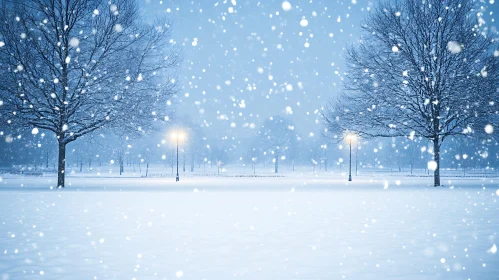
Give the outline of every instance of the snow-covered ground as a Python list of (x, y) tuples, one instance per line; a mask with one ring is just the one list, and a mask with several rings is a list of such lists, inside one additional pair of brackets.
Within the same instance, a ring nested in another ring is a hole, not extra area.
[(50, 189), (57, 182), (53, 176), (34, 177), (14, 175), (0, 175), (0, 279), (281, 279), (497, 279), (499, 272), (499, 256), (495, 248), (499, 245), (498, 178), (461, 178), (445, 177), (442, 181), (445, 187), (433, 188), (429, 177), (412, 177), (386, 173), (357, 176), (352, 183), (347, 183), (345, 174), (303, 173), (283, 173), (284, 177), (239, 177), (183, 176), (178, 184), (171, 178), (151, 178), (100, 176), (68, 176), (66, 189), (59, 191)]

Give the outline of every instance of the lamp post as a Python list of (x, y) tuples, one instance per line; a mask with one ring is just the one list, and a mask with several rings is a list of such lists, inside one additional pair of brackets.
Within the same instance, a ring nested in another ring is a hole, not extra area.
[(359, 148), (358, 142), (356, 146), (355, 161), (355, 174), (357, 177), (358, 173), (358, 151), (360, 147)]
[(351, 170), (351, 162), (352, 158), (351, 151), (351, 139), (349, 139), (349, 176), (348, 181), (352, 181)]
[(354, 134), (347, 134), (346, 139), (348, 140), (349, 144), (349, 174), (348, 181), (352, 181), (352, 141), (354, 141), (356, 137)]
[(184, 133), (180, 131), (181, 132), (174, 132), (172, 133), (172, 137), (176, 142), (176, 168), (177, 166), (176, 173), (176, 182), (179, 182), (179, 140), (183, 140), (185, 137)]
[(179, 156), (178, 141), (178, 137), (176, 137), (176, 182), (180, 181), (179, 180)]
[(324, 151), (324, 162), (325, 172), (327, 172), (327, 155), (326, 151), (327, 147), (327, 144), (323, 144), (322, 146), (321, 144), (321, 147)]

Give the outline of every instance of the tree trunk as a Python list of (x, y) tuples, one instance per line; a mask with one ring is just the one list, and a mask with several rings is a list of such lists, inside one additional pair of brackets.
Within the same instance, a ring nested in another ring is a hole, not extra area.
[(58, 157), (58, 181), (57, 186), (62, 189), (65, 185), (65, 162), (66, 144), (62, 142), (59, 142)]
[(183, 172), (185, 172), (186, 159), (185, 150), (183, 153)]
[(192, 154), (191, 159), (191, 166), (190, 171), (193, 172), (194, 172), (194, 165), (195, 165), (194, 161), (194, 157)]
[(278, 156), (276, 156), (275, 159), (275, 172), (277, 175), (278, 171)]
[(434, 173), (434, 187), (436, 187), (440, 186), (440, 145), (438, 135), (434, 140), (433, 138), (434, 150), (434, 161), (435, 161), (437, 165), (435, 170)]
[(148, 177), (148, 171), (149, 163), (146, 163), (146, 172), (145, 177)]

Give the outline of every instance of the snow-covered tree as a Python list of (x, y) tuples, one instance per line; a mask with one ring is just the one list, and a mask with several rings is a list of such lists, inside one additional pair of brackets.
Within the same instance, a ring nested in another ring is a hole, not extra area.
[(152, 127), (152, 121), (168, 119), (170, 114), (169, 106), (175, 83), (171, 71), (179, 64), (179, 58), (170, 41), (170, 24), (162, 20), (153, 25), (144, 24), (140, 19), (138, 5), (132, 0), (34, 0), (30, 1), (3, 1), (0, 7), (0, 74), (2, 81), (0, 85), (0, 107), (2, 120), (13, 126), (28, 126), (51, 131), (57, 136), (59, 149), (58, 170), (58, 187), (64, 187), (66, 145), (84, 135), (102, 128), (111, 128), (127, 130), (129, 134), (145, 132)]
[(434, 186), (440, 186), (440, 149), (442, 142), (451, 136), (478, 134), (484, 131), (484, 126), (491, 123), (493, 117), (497, 117), (499, 101), (497, 90), (499, 54), (494, 34), (488, 30), (480, 18), (479, 3), (471, 0), (455, 1), (430, 0), (426, 1), (412, 0), (394, 0), (392, 1), (381, 1), (367, 17), (363, 25), (364, 35), (356, 45), (348, 49), (346, 57), (348, 69), (343, 94), (323, 111), (324, 120), (330, 131), (340, 133), (346, 130), (352, 131), (364, 137), (380, 137), (413, 136), (425, 138), (432, 142), (434, 160), (431, 165), (434, 170)]

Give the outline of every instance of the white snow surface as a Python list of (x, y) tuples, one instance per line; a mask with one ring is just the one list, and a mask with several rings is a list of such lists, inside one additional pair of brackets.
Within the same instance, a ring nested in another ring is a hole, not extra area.
[(77, 176), (68, 176), (65, 190), (50, 190), (56, 180), (54, 176), (36, 177), (13, 175), (0, 175), (0, 279), (289, 279), (495, 279), (499, 273), (499, 255), (489, 250), (498, 243), (499, 218), (497, 198), (499, 178), (442, 178), (443, 187), (433, 188), (431, 178), (381, 174), (354, 176), (354, 182), (348, 183), (344, 174), (285, 174), (281, 177), (250, 177), (182, 176), (177, 184), (173, 178), (157, 178)]

